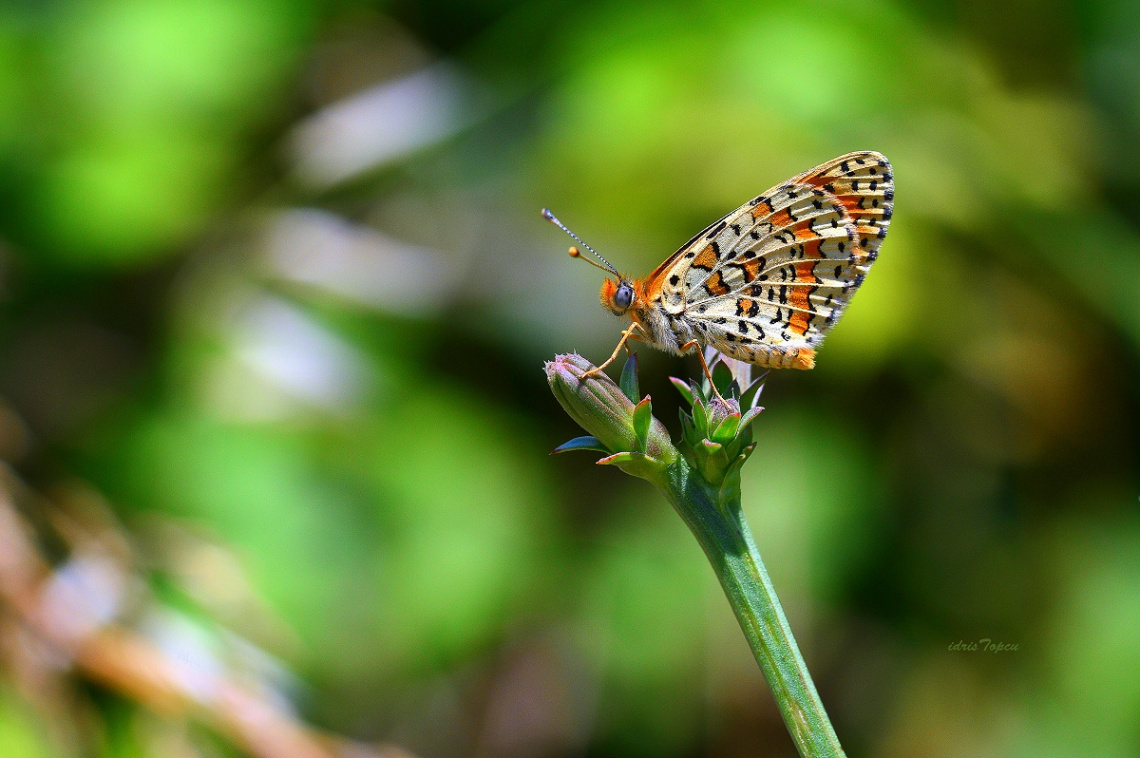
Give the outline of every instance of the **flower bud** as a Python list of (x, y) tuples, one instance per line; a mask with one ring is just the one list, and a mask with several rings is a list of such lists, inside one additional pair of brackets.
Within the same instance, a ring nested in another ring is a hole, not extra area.
[(657, 419), (650, 416), (645, 424), (646, 407), (639, 414), (635, 424), (635, 406), (616, 383), (602, 372), (593, 373), (583, 381), (583, 375), (595, 368), (590, 362), (575, 353), (557, 356), (545, 365), (548, 382), (557, 400), (567, 413), (584, 429), (616, 453), (627, 452), (645, 455), (664, 464), (673, 463), (678, 455), (665, 428)]
[(722, 397), (710, 387), (707, 391), (696, 383), (673, 378), (672, 382), (689, 406), (689, 412), (681, 411), (682, 436), (679, 446), (687, 461), (707, 482), (716, 486), (736, 486), (740, 467), (751, 454), (755, 447), (750, 425), (762, 409), (754, 404), (762, 387), (763, 377), (741, 392), (724, 365), (717, 363), (713, 369), (714, 379), (720, 378), (718, 390), (727, 397)]
[(740, 416), (740, 406), (737, 399), (730, 397), (723, 399), (715, 396), (706, 404), (709, 436), (727, 419), (732, 415)]

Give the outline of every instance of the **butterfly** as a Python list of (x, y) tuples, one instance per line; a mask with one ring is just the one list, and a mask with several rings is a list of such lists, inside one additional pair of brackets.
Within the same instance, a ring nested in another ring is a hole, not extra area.
[[(703, 229), (644, 278), (626, 277), (544, 208), (543, 216), (563, 229), (595, 256), (600, 263), (584, 258), (575, 246), (569, 252), (613, 276), (605, 280), (599, 293), (602, 305), (615, 314), (632, 319), (610, 358), (591, 372), (600, 371), (613, 362), (630, 339), (679, 355), (690, 348), (710, 347), (733, 359), (766, 368), (813, 369), (817, 348), (863, 282), (886, 235), (892, 215), (894, 188), (892, 166), (882, 154), (867, 151), (845, 154), (775, 186)], [(708, 365), (698, 349), (707, 375)]]

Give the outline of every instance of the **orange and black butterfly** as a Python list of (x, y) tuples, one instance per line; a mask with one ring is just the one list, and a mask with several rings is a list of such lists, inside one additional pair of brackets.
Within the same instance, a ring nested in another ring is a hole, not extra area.
[(627, 340), (633, 339), (676, 354), (695, 346), (710, 347), (734, 359), (766, 368), (813, 369), (816, 349), (862, 283), (886, 235), (892, 215), (894, 192), (891, 164), (879, 153), (869, 151), (846, 154), (793, 178), (756, 197), (701, 231), (648, 275), (637, 280), (623, 275), (546, 210), (542, 214), (567, 232), (600, 260), (593, 264), (613, 275), (601, 285), (601, 303), (612, 312), (632, 319), (613, 354), (598, 370), (613, 362)]

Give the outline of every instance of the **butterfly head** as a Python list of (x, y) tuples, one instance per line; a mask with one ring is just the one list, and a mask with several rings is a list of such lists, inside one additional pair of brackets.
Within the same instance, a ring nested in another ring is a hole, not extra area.
[(633, 306), (637, 299), (636, 291), (633, 282), (620, 276), (617, 281), (607, 278), (603, 283), (600, 294), (600, 300), (605, 307), (616, 315), (623, 315)]

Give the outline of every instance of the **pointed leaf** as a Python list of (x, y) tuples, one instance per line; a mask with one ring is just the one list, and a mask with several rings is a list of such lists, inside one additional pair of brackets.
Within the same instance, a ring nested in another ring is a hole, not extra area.
[(644, 457), (644, 454), (627, 451), (623, 451), (611, 455), (598, 460), (595, 465), (615, 465), (634, 460), (635, 456), (640, 456)]
[(707, 383), (703, 381), (699, 382), (695, 381), (690, 381), (690, 390), (694, 398), (706, 403), (708, 402), (709, 394), (705, 391), (704, 386)]
[(678, 378), (674, 377), (669, 377), (671, 382), (687, 403), (691, 406), (694, 401), (694, 396), (689, 384)]
[(619, 385), (623, 393), (632, 403), (636, 403), (640, 400), (638, 373), (638, 362), (637, 353), (630, 353), (623, 366), (619, 381)]
[(726, 398), (732, 396), (732, 388), (734, 380), (730, 367), (722, 361), (718, 361), (712, 368), (712, 373), (713, 381), (720, 394)]
[(750, 410), (754, 407), (758, 401), (769, 372), (765, 372), (750, 385), (743, 393), (740, 397), (740, 408), (745, 411)]
[(695, 430), (702, 438), (708, 435), (708, 412), (704, 403), (698, 400), (692, 407), (692, 412)]
[(740, 430), (746, 429), (765, 408), (758, 406), (746, 411), (741, 417), (739, 425)]
[(595, 437), (591, 436), (580, 436), (560, 445), (550, 452), (553, 454), (557, 454), (569, 451), (578, 450), (589, 450), (603, 453), (610, 456), (612, 453), (602, 442)]
[(638, 452), (645, 452), (648, 442), (648, 435), (652, 420), (652, 411), (651, 396), (646, 396), (642, 401), (635, 406), (633, 414), (633, 428), (638, 447)]
[(731, 461), (725, 447), (709, 440), (703, 440), (696, 457), (696, 462), (699, 473), (708, 483), (718, 487), (723, 483), (725, 472), (729, 467)]
[(624, 451), (597, 461), (597, 465), (616, 466), (625, 473), (649, 480), (661, 486), (667, 467), (664, 463), (643, 453)]
[(751, 447), (731, 461), (725, 473), (723, 483), (719, 494), (722, 502), (740, 502), (740, 472), (743, 465), (751, 451)]
[(699, 443), (701, 437), (696, 433), (692, 416), (682, 410), (679, 412), (681, 424), (681, 441), (687, 443), (691, 446)]

